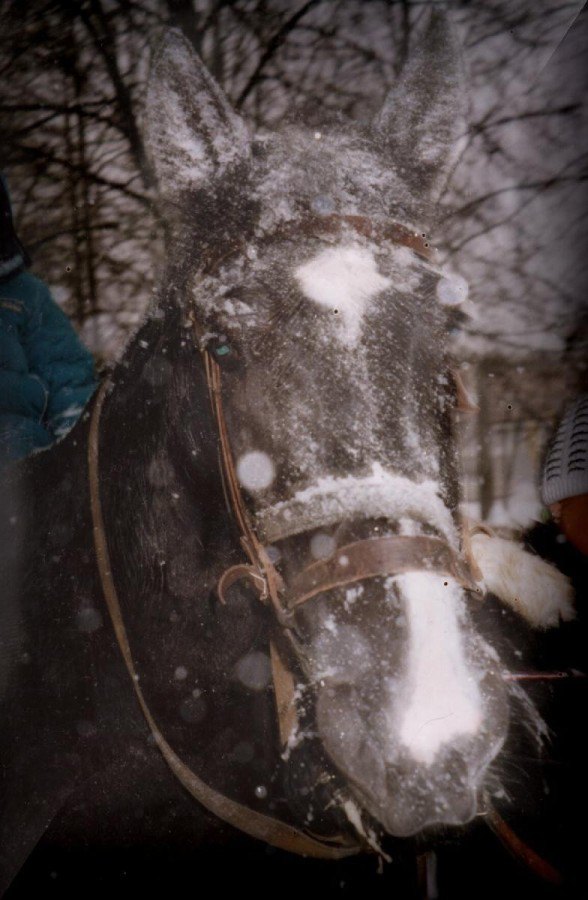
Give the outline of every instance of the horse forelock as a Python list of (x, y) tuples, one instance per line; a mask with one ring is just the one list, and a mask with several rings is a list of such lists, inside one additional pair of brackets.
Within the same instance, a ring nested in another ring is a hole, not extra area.
[(299, 124), (292, 124), (259, 140), (259, 153), (252, 156), (256, 195), (264, 206), (261, 228), (269, 228), (307, 213), (359, 215), (380, 219), (394, 218), (408, 225), (418, 225), (419, 216), (424, 216), (424, 204), (413, 196), (400, 171), (385, 149), (369, 131), (340, 124), (327, 124), (324, 129), (309, 129)]
[(382, 222), (393, 220), (419, 231), (428, 227), (433, 211), (431, 201), (415, 194), (410, 181), (404, 178), (401, 163), (390, 158), (390, 152), (378, 136), (356, 126), (329, 123), (324, 130), (310, 129), (301, 124), (289, 124), (275, 132), (261, 133), (253, 140), (251, 153), (246, 159), (240, 159), (195, 187), (186, 189), (165, 206), (173, 234), (170, 251), (186, 260), (187, 251), (196, 263), (212, 248), (222, 255), (222, 248), (235, 243), (244, 244), (256, 237), (270, 234), (284, 224), (303, 219), (309, 215), (360, 215)]

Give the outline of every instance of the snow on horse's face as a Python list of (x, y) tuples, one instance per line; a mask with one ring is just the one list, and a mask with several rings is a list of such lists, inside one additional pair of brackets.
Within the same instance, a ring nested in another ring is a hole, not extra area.
[[(176, 33), (168, 37), (152, 77), (147, 109), (148, 145), (171, 226), (169, 280), (189, 318), (191, 311), (203, 327), (206, 346), (221, 367), (224, 408), (238, 476), (258, 531), (274, 549), (286, 578), (352, 541), (392, 533), (438, 536), (456, 549), (457, 537), (452, 514), (455, 498), (449, 445), (449, 419), (453, 398), (444, 355), (446, 309), (437, 299), (441, 274), (430, 261), (386, 236), (375, 239), (351, 217), (425, 230), (459, 130), (459, 56), (443, 23), (434, 20), (423, 49), (369, 131), (335, 125), (308, 132), (293, 126), (254, 139), (184, 40)], [(412, 572), (328, 590), (305, 605), (298, 614), (316, 694), (317, 727), (327, 752), (347, 780), (355, 800), (394, 835), (409, 835), (436, 823), (463, 823), (476, 813), (476, 797), (488, 765), (502, 745), (506, 730), (506, 704), (493, 653), (468, 625), (465, 594), (456, 580), (431, 572)]]

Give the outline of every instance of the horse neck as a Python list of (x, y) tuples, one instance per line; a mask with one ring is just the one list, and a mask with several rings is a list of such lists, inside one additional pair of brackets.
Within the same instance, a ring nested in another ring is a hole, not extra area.
[[(149, 320), (138, 333), (113, 375), (113, 389), (105, 405), (100, 435), (101, 475), (104, 517), (110, 532), (110, 541), (130, 590), (154, 577), (153, 566), (184, 568), (180, 558), (192, 559), (192, 569), (206, 567), (212, 557), (222, 556), (223, 544), (231, 545), (218, 464), (216, 430), (213, 422), (207, 385), (198, 349), (183, 324), (179, 310), (170, 309), (163, 317)], [(128, 574), (129, 555), (133, 561), (134, 576)]]

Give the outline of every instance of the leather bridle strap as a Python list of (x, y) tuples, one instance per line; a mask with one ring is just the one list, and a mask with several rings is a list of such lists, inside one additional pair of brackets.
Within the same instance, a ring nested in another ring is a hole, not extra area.
[(288, 628), (290, 624), (287, 614), (280, 600), (280, 593), (284, 588), (283, 580), (271, 561), (264, 546), (257, 537), (249, 521), (249, 516), (244, 504), (231, 450), (222, 401), (220, 367), (203, 348), (203, 355), (206, 375), (214, 415), (218, 429), (221, 460), (221, 471), (226, 492), (241, 535), (240, 540), (243, 548), (250, 561), (250, 565), (233, 567), (225, 572), (219, 582), (219, 596), (223, 599), (223, 584), (226, 588), (240, 577), (247, 577), (253, 584), (262, 600), (271, 602), (277, 619), (283, 627)]
[(509, 852), (524, 863), (534, 874), (551, 884), (561, 886), (563, 882), (563, 876), (559, 871), (524, 842), (518, 836), (498, 812), (487, 795), (485, 797), (487, 808), (485, 814), (485, 820), (488, 826), (496, 835)]
[(396, 221), (378, 221), (366, 216), (334, 213), (326, 215), (308, 215), (300, 219), (282, 224), (269, 236), (273, 239), (277, 238), (284, 240), (305, 235), (325, 234), (340, 237), (342, 228), (346, 228), (380, 244), (387, 242), (407, 247), (429, 262), (438, 262), (439, 251), (428, 242), (426, 233), (416, 231)]
[(155, 742), (171, 771), (189, 793), (210, 812), (239, 830), (278, 848), (301, 855), (325, 859), (339, 859), (359, 852), (361, 848), (356, 844), (345, 844), (341, 838), (339, 846), (324, 843), (285, 823), (244, 806), (228, 798), (208, 785), (183, 762), (165, 739), (152, 714), (143, 693), (135, 666), (113, 577), (100, 496), (99, 477), (99, 421), (105, 397), (113, 386), (108, 378), (102, 383), (93, 406), (88, 441), (88, 472), (95, 552), (102, 589), (119, 647), (139, 704)]
[(294, 578), (289, 588), (287, 603), (289, 609), (296, 608), (319, 593), (369, 578), (380, 576), (393, 576), (413, 571), (428, 571), (457, 580), (467, 590), (479, 590), (464, 564), (443, 540), (426, 536), (390, 535), (362, 540), (340, 547), (332, 557), (318, 561), (309, 566)]

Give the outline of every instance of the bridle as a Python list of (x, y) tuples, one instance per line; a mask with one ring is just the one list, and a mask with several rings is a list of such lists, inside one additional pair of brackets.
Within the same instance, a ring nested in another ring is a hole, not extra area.
[[(222, 368), (206, 349), (203, 339), (204, 328), (194, 319), (192, 324), (197, 342), (202, 350), (206, 377), (219, 439), (219, 452), (223, 479), (230, 510), (240, 532), (240, 542), (249, 562), (230, 567), (221, 576), (218, 587), (219, 597), (224, 601), (229, 587), (238, 580), (248, 580), (262, 601), (269, 603), (278, 622), (284, 629), (291, 626), (295, 610), (319, 593), (375, 576), (390, 576), (417, 570), (435, 571), (444, 576), (453, 578), (468, 590), (479, 590), (466, 562), (458, 556), (446, 542), (437, 537), (392, 535), (362, 540), (338, 548), (337, 553), (325, 560), (319, 560), (302, 571), (287, 586), (269, 557), (267, 550), (257, 534), (244, 502), (231, 449), (222, 398)], [(331, 214), (326, 216), (312, 216), (277, 229), (280, 239), (312, 234), (339, 234), (344, 227), (371, 239), (408, 247), (427, 261), (434, 261), (439, 253), (428, 243), (425, 232), (416, 232), (397, 222), (378, 223), (364, 216)]]
[(117, 641), (140, 707), (155, 743), (173, 774), (194, 798), (217, 817), (250, 836), (282, 849), (301, 855), (325, 859), (339, 859), (360, 852), (364, 847), (338, 835), (331, 839), (315, 837), (275, 818), (247, 807), (225, 796), (202, 780), (175, 752), (162, 733), (147, 703), (134, 662), (120, 603), (114, 580), (100, 496), (99, 471), (99, 427), (101, 412), (105, 399), (112, 387), (112, 382), (107, 378), (100, 387), (92, 410), (88, 442), (88, 471), (95, 554), (102, 589)]
[(479, 590), (465, 562), (440, 538), (421, 535), (417, 536), (393, 535), (365, 539), (340, 547), (331, 558), (318, 560), (303, 570), (287, 585), (269, 557), (267, 550), (257, 535), (245, 506), (232, 455), (222, 401), (221, 367), (206, 351), (204, 357), (205, 370), (218, 432), (222, 474), (231, 512), (240, 531), (240, 542), (249, 562), (230, 567), (221, 576), (218, 586), (219, 597), (224, 602), (228, 588), (238, 580), (247, 579), (262, 601), (269, 603), (278, 622), (284, 628), (291, 628), (294, 613), (299, 607), (318, 594), (372, 577), (397, 575), (405, 572), (418, 570), (435, 571), (442, 576), (454, 578), (468, 590)]
[[(226, 603), (229, 587), (244, 579), (252, 586), (260, 601), (270, 607), (282, 633), (300, 662), (299, 646), (293, 628), (295, 613), (304, 604), (319, 594), (373, 577), (393, 576), (412, 571), (429, 571), (454, 579), (469, 591), (481, 592), (473, 568), (442, 539), (423, 535), (390, 535), (359, 540), (341, 547), (329, 559), (321, 559), (303, 569), (287, 584), (273, 563), (253, 524), (243, 498), (232, 454), (222, 398), (222, 369), (206, 349), (203, 326), (193, 318), (191, 323), (197, 343), (201, 350), (212, 409), (218, 432), (220, 467), (229, 508), (239, 531), (240, 544), (248, 560), (225, 570), (218, 582), (219, 600)], [(336, 860), (369, 848), (342, 836), (330, 838), (318, 837), (237, 803), (210, 787), (183, 762), (163, 736), (147, 704), (135, 666), (112, 573), (99, 487), (99, 423), (104, 402), (113, 385), (111, 379), (105, 379), (97, 393), (91, 416), (88, 443), (88, 474), (95, 550), (101, 585), (119, 647), (142, 711), (155, 741), (170, 769), (191, 795), (216, 816), (240, 830), (271, 845), (302, 855)], [(427, 261), (436, 260), (437, 252), (428, 242), (424, 233), (414, 231), (397, 222), (377, 223), (364, 216), (334, 215), (312, 216), (281, 228), (273, 234), (285, 240), (300, 234), (339, 234), (344, 227), (366, 237), (407, 247)], [(281, 740), (286, 743), (296, 718), (293, 701), (294, 677), (279, 647), (273, 640), (270, 647)], [(226, 258), (208, 257), (202, 271), (208, 275)], [(492, 810), (496, 828), (504, 824), (496, 812)]]

